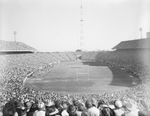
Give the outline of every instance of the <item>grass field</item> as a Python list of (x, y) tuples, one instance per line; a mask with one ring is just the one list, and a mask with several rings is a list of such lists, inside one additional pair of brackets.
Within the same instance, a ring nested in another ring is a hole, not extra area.
[(73, 62), (62, 62), (54, 66), (49, 72), (44, 75), (40, 77), (28, 79), (26, 83), (26, 85), (37, 89), (37, 90), (46, 91), (58, 92), (69, 93), (85, 93), (83, 94), (90, 93), (96, 93), (100, 94), (106, 92), (110, 92), (125, 89), (131, 87), (140, 82), (140, 80), (136, 78), (131, 78), (128, 74), (121, 70), (115, 68), (111, 68), (98, 62), (92, 61), (75, 61)]

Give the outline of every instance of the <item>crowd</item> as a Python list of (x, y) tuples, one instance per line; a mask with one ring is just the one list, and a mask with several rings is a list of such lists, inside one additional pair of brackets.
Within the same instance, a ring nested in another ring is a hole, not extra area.
[(101, 60), (106, 62), (110, 64), (109, 65), (113, 66), (118, 67), (125, 70), (128, 73), (134, 76), (144, 79), (145, 78), (141, 78), (149, 74), (150, 70), (150, 67), (148, 63), (150, 59), (150, 55), (149, 51), (144, 52), (142, 51), (135, 51), (129, 50), (127, 51), (109, 51), (99, 52), (97, 56), (96, 55), (96, 60)]
[(35, 51), (37, 50), (29, 46), (22, 42), (14, 41), (16, 42), (12, 41), (8, 41), (0, 40), (0, 51)]
[[(0, 82), (1, 86), (0, 95), (0, 106), (3, 113), (5, 112), (5, 108), (7, 112), (7, 107), (12, 105), (13, 106), (9, 108), (14, 108), (13, 112), (19, 115), (20, 115), (18, 111), (17, 113), (17, 108), (22, 108), (27, 110), (23, 111), (26, 115), (28, 111), (30, 111), (27, 107), (26, 103), (26, 99), (28, 99), (30, 106), (32, 112), (32, 110), (31, 106), (36, 106), (34, 110), (34, 112), (39, 110), (42, 103), (43, 105), (42, 109), (45, 113), (47, 112), (46, 108), (47, 102), (46, 104), (47, 99), (53, 100), (56, 106), (56, 101), (59, 101), (61, 106), (63, 106), (64, 101), (66, 104), (66, 111), (68, 111), (64, 113), (66, 116), (74, 114), (69, 114), (69, 111), (70, 107), (75, 106), (75, 111), (79, 111), (78, 106), (69, 102), (68, 104), (69, 99), (74, 99), (79, 102), (80, 101), (84, 102), (82, 103), (87, 112), (88, 108), (86, 106), (86, 101), (92, 98), (96, 99), (98, 103), (102, 100), (104, 101), (106, 108), (105, 110), (100, 111), (100, 114), (104, 114), (105, 111), (110, 111), (114, 112), (114, 108), (115, 104), (113, 104), (115, 100), (119, 99), (123, 102), (121, 103), (124, 104), (124, 101), (128, 101), (128, 99), (133, 100), (134, 104), (137, 104), (139, 110), (141, 111), (150, 109), (150, 100), (149, 96), (150, 91), (148, 85), (150, 84), (145, 84), (144, 82), (148, 83), (150, 81), (145, 81), (139, 85), (127, 90), (118, 91), (110, 93), (106, 93), (101, 95), (95, 94), (83, 95), (85, 94), (74, 94), (72, 95), (63, 93), (41, 92), (28, 87), (24, 86), (23, 82), (25, 78), (29, 77), (36, 77), (44, 73), (47, 71), (60, 61), (66, 61), (75, 60), (76, 58), (74, 53), (61, 54), (59, 53), (35, 53), (33, 54), (5, 55), (1, 55), (0, 58), (0, 66), (1, 64), (0, 71)], [(140, 67), (143, 67), (140, 62), (132, 59), (132, 53), (130, 57), (125, 57), (124, 55), (120, 55), (120, 58), (117, 54), (111, 53), (113, 54), (106, 52), (99, 54), (95, 53), (94, 52), (92, 57), (92, 51), (89, 57), (90, 59), (96, 57), (100, 62), (105, 63), (109, 66), (122, 69), (134, 76), (140, 77), (143, 80), (145, 80), (145, 75), (142, 74), (147, 74), (144, 69)], [(59, 115), (60, 115), (64, 116), (61, 111), (59, 111)], [(22, 105), (18, 107), (16, 104), (18, 103)], [(98, 106), (94, 106), (99, 109), (100, 107)], [(58, 110), (57, 106), (54, 107)], [(106, 115), (101, 115), (104, 116), (108, 116)], [(12, 99), (13, 97), (13, 101), (12, 103)], [(113, 108), (111, 107), (109, 106), (113, 106)], [(93, 115), (91, 116), (95, 116), (97, 115)], [(85, 54), (88, 55), (88, 53)], [(14, 100), (15, 97), (15, 102)], [(112, 115), (107, 115), (110, 116)]]
[(81, 55), (81, 59), (88, 60), (95, 60), (95, 58), (98, 54), (98, 52), (93, 52), (95, 51), (91, 52), (83, 52), (82, 57)]
[(5, 104), (1, 112), (0, 113), (1, 116), (149, 116), (150, 114), (150, 112), (147, 110), (139, 110), (136, 104), (131, 101), (127, 101), (115, 100), (111, 102), (107, 103), (103, 100), (102, 99), (98, 100), (92, 98), (85, 101), (85, 102), (80, 100), (72, 99), (71, 99), (67, 101), (52, 100), (48, 98), (46, 99), (36, 99), (32, 100), (26, 99), (12, 99)]
[[(149, 62), (150, 58), (150, 54), (149, 51), (143, 52), (144, 51), (140, 51), (124, 50), (126, 51), (120, 50), (122, 51), (103, 51), (99, 52), (96, 56), (94, 52), (89, 52), (89, 55), (88, 52), (85, 54), (82, 55), (86, 55), (81, 58), (86, 59), (87, 56), (90, 57), (95, 56), (95, 57), (95, 61), (96, 60), (110, 67), (119, 68), (117, 69), (123, 70), (128, 73), (131, 77), (136, 77), (141, 79), (142, 83), (130, 89), (128, 89), (122, 92), (122, 91), (117, 92), (118, 99), (120, 94), (125, 96), (125, 97), (134, 99), (137, 102), (143, 99), (150, 105), (150, 91), (149, 87), (150, 81), (149, 82), (150, 68)], [(139, 105), (141, 104), (140, 102)]]
[[(47, 53), (35, 53), (33, 54), (24, 54), (4, 55), (0, 55), (0, 93), (0, 105), (1, 105), (6, 101), (7, 101), (16, 94), (15, 95), (19, 96), (25, 93), (28, 89), (25, 87), (24, 86), (23, 81), (24, 83), (24, 79), (32, 77), (32, 78), (37, 77), (43, 74), (59, 62), (59, 59), (55, 56), (59, 53), (53, 53), (53, 57), (51, 54)], [(73, 58), (72, 60), (74, 60)], [(71, 55), (72, 57), (72, 54)]]

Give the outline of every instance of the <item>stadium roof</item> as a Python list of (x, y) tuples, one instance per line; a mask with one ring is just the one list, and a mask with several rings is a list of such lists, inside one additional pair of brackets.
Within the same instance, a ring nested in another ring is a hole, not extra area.
[(37, 50), (25, 44), (26, 43), (12, 41), (8, 41), (0, 40), (0, 52), (14, 51), (30, 51), (34, 52), (37, 51)]
[(145, 38), (147, 39), (138, 39), (134, 40), (124, 41), (120, 42), (119, 44), (112, 48), (113, 49), (121, 50), (122, 49), (150, 49), (150, 38)]

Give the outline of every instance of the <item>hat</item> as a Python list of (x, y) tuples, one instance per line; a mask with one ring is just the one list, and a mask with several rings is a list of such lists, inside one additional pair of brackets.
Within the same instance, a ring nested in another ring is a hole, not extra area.
[(71, 113), (77, 112), (76, 111), (76, 107), (74, 105), (70, 105), (68, 108), (68, 112)]
[(102, 105), (105, 104), (105, 101), (101, 99), (98, 101), (98, 105)]
[(63, 109), (67, 109), (68, 107), (67, 103), (63, 103), (62, 105)]
[(46, 105), (42, 102), (40, 102), (39, 104), (38, 102), (38, 107), (39, 109), (43, 109), (45, 106)]
[(122, 106), (122, 102), (120, 100), (116, 100), (114, 104), (116, 106), (114, 107), (121, 108)]
[(28, 108), (32, 106), (32, 103), (28, 101), (28, 102), (25, 103)]
[(108, 105), (104, 104), (103, 103), (102, 107), (110, 107)]
[(81, 102), (78, 106), (78, 110), (80, 111), (84, 111), (85, 109), (85, 107)]
[(45, 105), (46, 106), (50, 106), (55, 105), (54, 101), (50, 100), (46, 100)]
[(78, 106), (79, 102), (76, 100), (71, 101), (73, 102), (73, 105)]
[(132, 111), (133, 110), (137, 110), (137, 106), (134, 104), (130, 102), (124, 102), (124, 106), (129, 110)]
[(107, 106), (112, 109), (115, 109), (115, 107), (116, 106), (112, 105)]
[(85, 103), (85, 106), (88, 108), (92, 107), (93, 105), (92, 106), (92, 101), (91, 100), (87, 100)]
[(16, 101), (16, 106), (15, 104), (16, 108), (20, 108), (25, 104), (20, 103), (22, 102)]
[(25, 103), (31, 101), (29, 99), (25, 99), (24, 101)]
[(96, 107), (97, 107), (98, 103), (96, 99), (92, 98), (91, 101), (92, 101), (92, 105)]

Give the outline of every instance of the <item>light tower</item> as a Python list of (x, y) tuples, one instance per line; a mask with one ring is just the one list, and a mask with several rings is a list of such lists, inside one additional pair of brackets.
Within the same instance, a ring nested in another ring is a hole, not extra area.
[(16, 37), (17, 31), (14, 31), (14, 42), (16, 42)]
[(141, 39), (143, 38), (142, 35), (142, 33), (143, 29), (141, 27), (139, 28)]
[(84, 22), (83, 17), (83, 0), (80, 0), (80, 41), (79, 45), (80, 43), (79, 47), (82, 51), (84, 48), (84, 37), (83, 24), (83, 20)]

